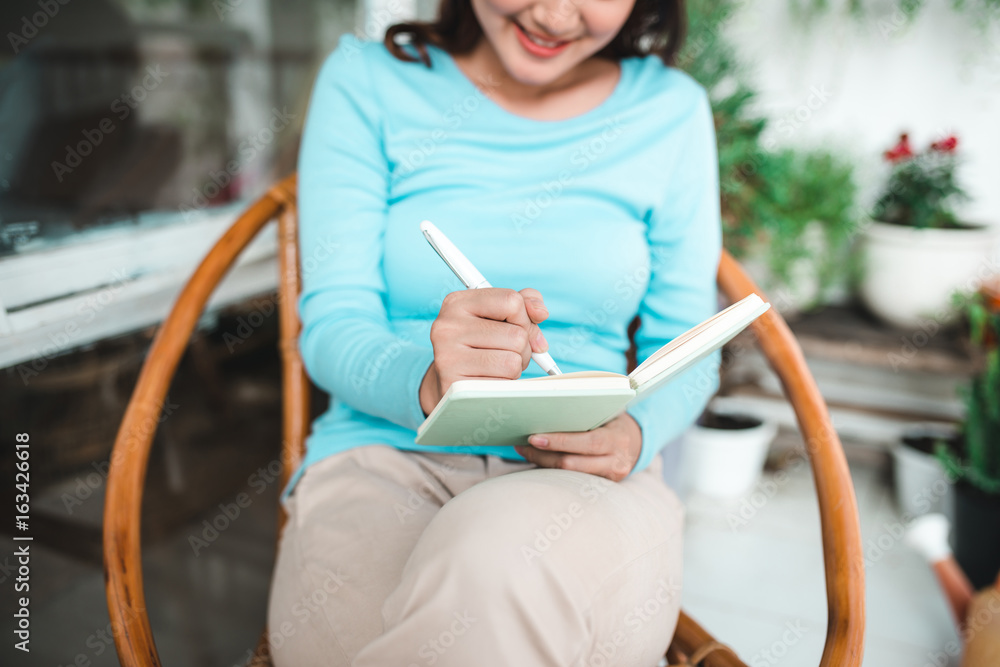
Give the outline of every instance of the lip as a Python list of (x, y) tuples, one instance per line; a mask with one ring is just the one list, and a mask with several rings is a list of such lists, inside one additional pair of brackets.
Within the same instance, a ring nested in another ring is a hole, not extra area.
[[(525, 29), (516, 21), (512, 21), (515, 27), (518, 39), (524, 49), (532, 55), (543, 58), (550, 58), (555, 56), (565, 50), (572, 40), (564, 41), (555, 47), (547, 47), (537, 44), (527, 37)], [(537, 37), (544, 39), (542, 36)]]

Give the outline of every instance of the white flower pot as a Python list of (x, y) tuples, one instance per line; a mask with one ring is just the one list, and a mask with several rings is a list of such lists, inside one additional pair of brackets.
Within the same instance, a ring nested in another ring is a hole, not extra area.
[(951, 296), (956, 290), (973, 291), (978, 287), (978, 283), (998, 271), (995, 255), (999, 238), (998, 230), (986, 227), (965, 229), (919, 229), (874, 221), (863, 234), (862, 245), (864, 275), (860, 287), (860, 296), (867, 307), (882, 320), (899, 327), (913, 329), (924, 327), (931, 321), (941, 324), (950, 322), (957, 314), (951, 305)]
[(684, 486), (686, 490), (718, 498), (737, 498), (749, 492), (759, 480), (770, 445), (777, 432), (777, 423), (749, 416), (723, 413), (723, 415), (751, 421), (752, 427), (732, 429), (710, 428), (695, 424), (686, 431), (683, 438), (683, 466)]
[(897, 503), (905, 518), (913, 518), (929, 513), (941, 513), (954, 522), (954, 509), (953, 488), (943, 467), (933, 453), (922, 451), (914, 446), (915, 441), (939, 438), (950, 441), (956, 437), (956, 428), (947, 425), (928, 423), (915, 425), (905, 430), (901, 440), (892, 449), (894, 486)]

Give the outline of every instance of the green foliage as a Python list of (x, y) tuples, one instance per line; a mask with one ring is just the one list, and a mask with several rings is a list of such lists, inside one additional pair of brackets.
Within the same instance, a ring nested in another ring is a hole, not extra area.
[(975, 353), (981, 358), (982, 368), (961, 393), (966, 406), (966, 416), (961, 426), (963, 441), (960, 451), (953, 452), (939, 445), (935, 453), (953, 479), (963, 479), (973, 486), (987, 493), (1000, 494), (1000, 341), (1000, 310), (990, 310), (981, 294), (959, 296), (957, 302), (963, 307), (969, 322), (971, 344)]
[(968, 195), (958, 184), (955, 177), (956, 158), (953, 152), (928, 151), (895, 164), (884, 194), (878, 199), (872, 216), (885, 222), (921, 228), (957, 228), (961, 226), (956, 219), (953, 209), (954, 204), (968, 199)]
[(815, 252), (802, 242), (806, 228), (814, 221), (820, 223), (827, 245), (822, 257), (815, 258), (822, 284), (826, 285), (848, 267), (840, 260), (855, 228), (852, 212), (856, 192), (851, 164), (826, 151), (777, 150), (762, 144), (761, 136), (768, 126), (768, 119), (750, 113), (748, 109), (755, 96), (732, 46), (723, 36), (724, 27), (739, 7), (736, 0), (703, 0), (687, 4), (690, 24), (688, 38), (678, 63), (708, 90), (712, 102), (719, 153), (723, 224), (726, 248), (737, 257), (743, 257), (754, 247), (767, 247), (768, 267), (778, 280), (789, 281), (792, 263)]
[[(951, 8), (957, 13), (963, 13), (978, 21), (986, 21), (997, 17), (1000, 12), (1000, 0), (950, 0)], [(830, 0), (788, 0), (792, 14), (804, 21), (811, 21), (832, 11), (836, 11), (831, 5)], [(842, 10), (858, 19), (869, 19), (887, 15), (885, 3), (875, 0), (846, 0)], [(925, 0), (899, 0), (894, 10), (895, 14), (901, 16), (907, 22), (913, 22), (926, 5)]]
[(829, 285), (846, 267), (843, 257), (855, 231), (853, 212), (856, 190), (853, 178), (853, 165), (834, 155), (823, 150), (807, 151), (784, 150), (773, 157), (773, 189), (777, 192), (779, 209), (769, 228), (771, 268), (779, 278), (788, 279), (792, 263), (811, 254), (812, 250), (801, 241), (807, 225), (815, 221), (820, 221), (825, 243), (822, 257), (814, 257), (814, 266), (821, 285)]

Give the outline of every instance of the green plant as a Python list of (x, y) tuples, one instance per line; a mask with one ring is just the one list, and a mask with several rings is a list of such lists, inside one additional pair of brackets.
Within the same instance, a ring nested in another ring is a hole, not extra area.
[[(885, 4), (874, 0), (847, 0), (843, 3), (845, 12), (859, 19), (869, 19), (876, 18), (880, 21), (891, 21), (894, 28), (901, 23), (911, 23), (918, 17), (925, 5), (925, 0), (901, 0), (893, 11), (887, 15)], [(949, 0), (953, 12), (966, 14), (975, 21), (984, 22), (997, 17), (1000, 12), (1000, 0)], [(790, 12), (804, 22), (812, 21), (833, 10), (831, 0), (789, 0)]]
[(987, 493), (1000, 494), (1000, 342), (1000, 303), (989, 304), (981, 293), (956, 297), (958, 304), (963, 307), (969, 321), (970, 341), (981, 368), (961, 393), (966, 407), (966, 415), (961, 425), (962, 442), (958, 451), (954, 452), (940, 444), (936, 448), (937, 455), (952, 479), (960, 479)]
[(915, 153), (910, 145), (907, 134), (902, 134), (896, 146), (884, 153), (885, 157), (892, 165), (892, 171), (883, 194), (879, 198), (874, 208), (873, 217), (886, 222), (920, 228), (958, 228), (963, 226), (956, 219), (953, 208), (956, 203), (968, 199), (968, 195), (957, 182), (954, 172), (958, 163), (957, 152), (957, 138), (953, 136), (933, 143), (923, 153)]
[(852, 212), (855, 196), (852, 165), (828, 151), (779, 150), (761, 137), (769, 125), (768, 119), (752, 113), (748, 108), (756, 97), (733, 47), (725, 37), (725, 28), (741, 4), (735, 0), (704, 0), (688, 4), (689, 24), (688, 38), (679, 58), (679, 64), (708, 90), (712, 104), (719, 152), (721, 200), (725, 247), (736, 257), (744, 257), (754, 249), (766, 247), (768, 267), (776, 279), (788, 283), (793, 262), (817, 252), (802, 240), (811, 223), (818, 222), (826, 242), (822, 255), (815, 262), (822, 285), (828, 285), (837, 273), (846, 272), (847, 264), (836, 259), (842, 257), (855, 228)]
[[(785, 150), (773, 156), (772, 187), (778, 191), (778, 209), (774, 218), (768, 221), (764, 231), (768, 245), (771, 269), (778, 278), (786, 281), (791, 279), (790, 272), (794, 262), (812, 256), (814, 269), (822, 286), (829, 286), (847, 267), (845, 256), (856, 227), (853, 213), (856, 191), (853, 175), (853, 165), (837, 155), (824, 150), (799, 151)], [(802, 242), (807, 226), (818, 222), (824, 242), (817, 257), (815, 247)]]

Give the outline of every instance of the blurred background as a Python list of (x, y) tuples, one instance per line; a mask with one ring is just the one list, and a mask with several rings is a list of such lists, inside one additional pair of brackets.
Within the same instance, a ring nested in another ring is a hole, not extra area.
[[(679, 65), (710, 90), (719, 144), (725, 241), (792, 325), (844, 441), (859, 500), (868, 575), (867, 665), (959, 665), (959, 637), (930, 567), (904, 537), (916, 517), (934, 511), (947, 516), (959, 562), (979, 588), (997, 576), (1000, 557), (1000, 363), (997, 359), (1000, 247), (1000, 0), (689, 0), (690, 32)], [(23, 665), (117, 665), (104, 597), (100, 536), (103, 492), (112, 442), (155, 330), (198, 261), (246, 205), (294, 167), (309, 93), (319, 65), (344, 32), (379, 41), (387, 24), (436, 13), (433, 0), (70, 0), (3, 0), (0, 13), (0, 428), (3, 479), (15, 477), (14, 434), (31, 435), (32, 653), (22, 655), (4, 640), (0, 663)], [(275, 230), (271, 227), (252, 245), (216, 293), (180, 366), (156, 434), (143, 510), (147, 597), (158, 647), (166, 664), (242, 665), (263, 627), (277, 521), (281, 386), (277, 351)], [(667, 448), (667, 479), (687, 501), (685, 609), (752, 665), (814, 665), (822, 651), (826, 619), (818, 519), (809, 469), (791, 410), (747, 332), (727, 347), (722, 389), (700, 424)], [(225, 504), (245, 491), (253, 502), (213, 538), (207, 528)], [(4, 619), (13, 611), (13, 548), (0, 552)], [(0, 533), (14, 533), (13, 502), (4, 502)], [(313, 412), (324, 410), (327, 399), (314, 389)]]

